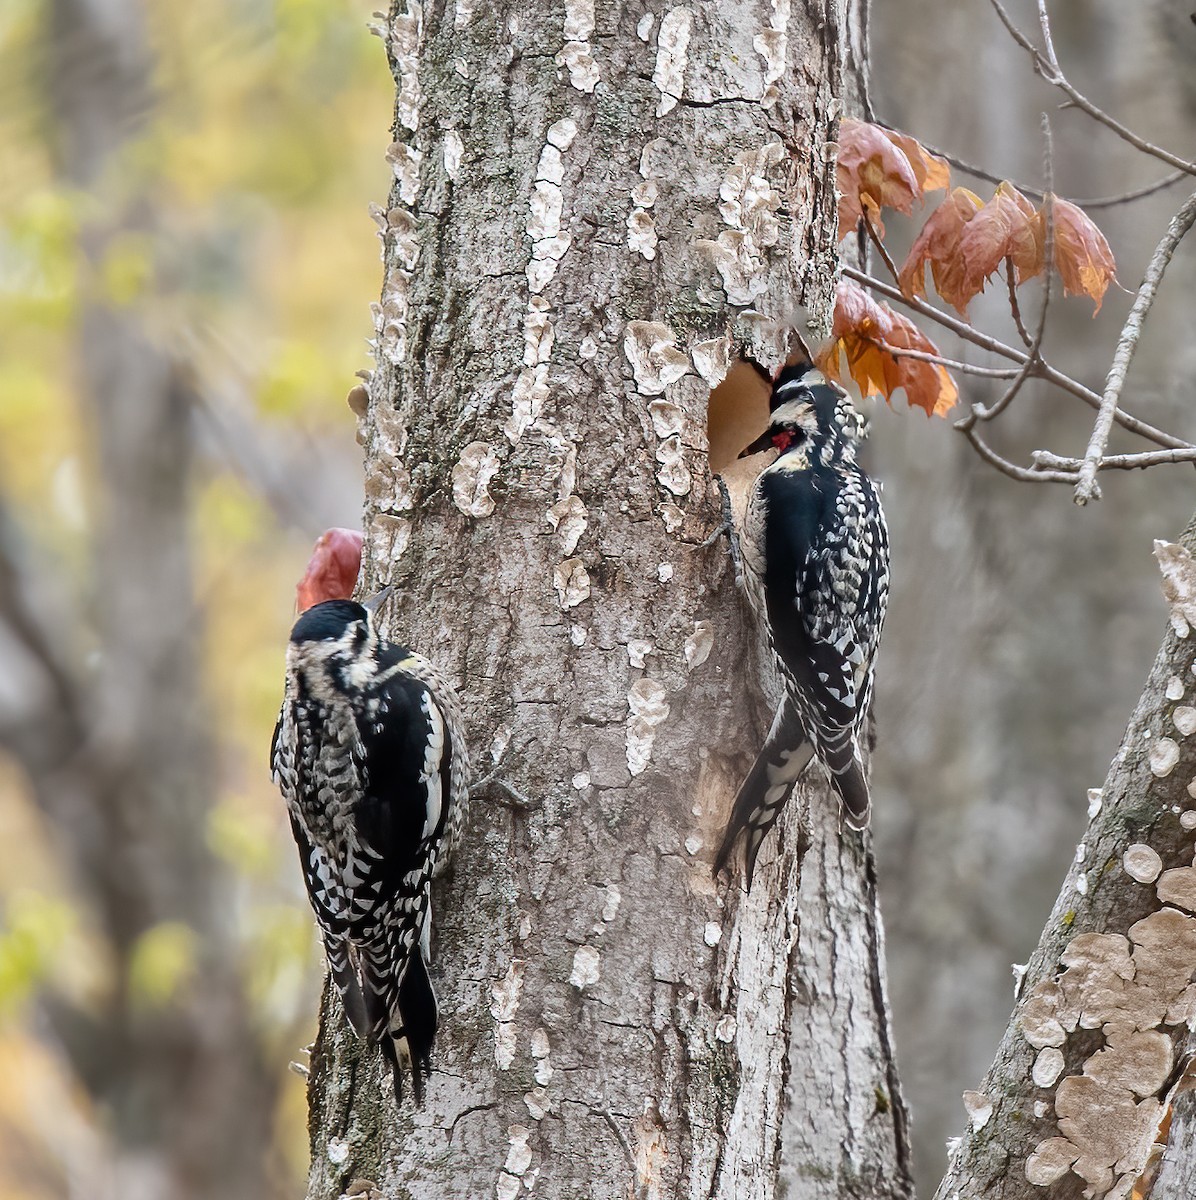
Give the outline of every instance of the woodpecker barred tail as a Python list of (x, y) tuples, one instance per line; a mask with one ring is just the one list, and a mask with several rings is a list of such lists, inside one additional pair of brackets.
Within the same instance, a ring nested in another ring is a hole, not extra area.
[(310, 901), (323, 936), (330, 969), (348, 1019), (358, 1034), (378, 1046), (393, 1069), (396, 1099), (401, 1099), (403, 1073), (410, 1071), (416, 1103), (421, 1103), (437, 1026), (437, 1006), (430, 979), (430, 882), (447, 860), (459, 836), (468, 797), (468, 766), (459, 705), (453, 692), (428, 661), (379, 637), (367, 607), (336, 599), (311, 607), (294, 625), (287, 654), (286, 691), (271, 750), (272, 772), (286, 802)]
[(744, 841), (745, 883), (748, 891), (751, 887), (757, 855), (765, 837), (776, 821), (793, 786), (813, 757), (813, 747), (805, 736), (797, 713), (786, 700), (779, 708), (765, 742), (747, 778), (739, 789), (711, 872), (716, 876), (726, 868), (742, 835)]
[[(763, 621), (786, 688), (785, 706), (795, 717), (841, 799), (845, 823), (857, 829), (867, 826), (870, 803), (859, 743), (871, 700), (874, 663), (887, 606), (889, 571), (888, 537), (877, 489), (855, 461), (861, 421), (844, 392), (807, 362), (784, 366), (773, 385), (768, 431), (744, 454), (775, 447), (778, 457), (758, 475), (749, 497), (741, 543), (748, 595), (758, 619)], [(767, 833), (792, 787), (778, 794), (783, 778), (767, 785), (772, 735), (738, 797), (726, 835), (732, 842), (740, 828)], [(749, 840), (749, 863), (755, 859)]]

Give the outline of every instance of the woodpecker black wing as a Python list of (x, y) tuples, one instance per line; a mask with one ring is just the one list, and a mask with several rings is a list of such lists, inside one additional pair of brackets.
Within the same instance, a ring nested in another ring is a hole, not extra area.
[(869, 798), (856, 737), (870, 702), (873, 666), (887, 599), (887, 532), (874, 484), (853, 464), (809, 467), (799, 460), (789, 466), (783, 456), (762, 474), (759, 485), (765, 506), (766, 566), (764, 592), (771, 641), (788, 679), (791, 699), (843, 802), (848, 823), (858, 828), (867, 824)]

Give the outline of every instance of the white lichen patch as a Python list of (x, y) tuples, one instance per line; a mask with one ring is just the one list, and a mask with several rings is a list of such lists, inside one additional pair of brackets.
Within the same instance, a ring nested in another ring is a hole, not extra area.
[(695, 621), (692, 633), (687, 636), (684, 643), (683, 652), (688, 669), (692, 670), (706, 662), (712, 651), (714, 643), (714, 634), (712, 622), (705, 620)]
[(660, 396), (669, 385), (686, 375), (690, 369), (689, 357), (677, 347), (674, 333), (667, 325), (652, 322), (632, 321), (625, 328), (623, 345), (625, 354), (631, 366), (637, 389), (642, 395)]
[(386, 158), (399, 185), (400, 198), (405, 205), (413, 206), (418, 198), (419, 192), (419, 176), (422, 154), (411, 146), (396, 140), (388, 147)]
[(768, 142), (757, 151), (740, 151), (720, 186), (720, 214), (728, 227), (715, 241), (701, 240), (695, 244), (710, 253), (729, 301), (735, 304), (751, 304), (768, 289), (766, 251), (779, 241), (780, 226), (777, 214), (782, 194), (769, 183), (768, 171), (786, 160), (786, 153), (780, 141)]
[(545, 514), (547, 522), (560, 538), (563, 555), (571, 556), (577, 548), (578, 543), (588, 527), (588, 510), (578, 495), (571, 495), (551, 506)]
[(543, 1087), (537, 1086), (524, 1094), (524, 1102), (532, 1119), (537, 1122), (542, 1120), (547, 1113), (551, 1110), (551, 1106), (547, 1090)]
[(326, 1153), (330, 1162), (338, 1166), (347, 1161), (349, 1153), (349, 1145), (346, 1139), (333, 1137), (329, 1139), (326, 1149)]
[(396, 15), (392, 23), (389, 42), (397, 79), (396, 102), (396, 116), (400, 125), (413, 132), (418, 131), (421, 105), (421, 93), (418, 69), (420, 47), (423, 31), (423, 5), (415, 0), (408, 0), (407, 11)]
[(615, 884), (608, 884), (604, 890), (604, 897), (601, 918), (604, 923), (609, 923), (614, 920), (620, 908), (622, 897), (620, 888)]
[(380, 511), (371, 517), (368, 534), (371, 552), (374, 562), (394, 564), (404, 554), (410, 542), (411, 532), (411, 520)]
[(484, 442), (472, 442), (464, 448), (452, 472), (452, 492), (455, 505), (465, 515), (477, 518), (488, 516), (494, 511), (495, 503), (487, 488), (499, 469), (500, 461), (491, 446)]
[(1187, 638), (1192, 625), (1196, 623), (1196, 565), (1188, 551), (1178, 544), (1155, 539), (1154, 552), (1162, 574), (1162, 590), (1170, 611), (1171, 625), (1180, 638)]
[(670, 501), (661, 505), (660, 514), (665, 530), (670, 534), (676, 533), (684, 527), (684, 513), (678, 506)]
[(592, 93), (600, 79), (600, 71), (593, 57), (590, 41), (594, 31), (594, 0), (566, 0), (563, 32), (566, 44), (555, 58), (556, 64), (568, 70), (571, 86), (585, 93)]
[(555, 122), (547, 129), (546, 138), (548, 143), (563, 152), (569, 149), (578, 131), (578, 126), (572, 118), (565, 117)]
[(712, 948), (718, 945), (721, 940), (722, 934), (722, 927), (718, 924), (714, 922), (707, 922), (704, 927), (703, 934), (703, 940), (706, 946)]
[(582, 339), (578, 347), (578, 358), (584, 361), (591, 361), (598, 355), (598, 344), (592, 336), (587, 333)]
[(571, 245), (571, 236), (562, 230), (563, 198), (562, 183), (564, 174), (562, 153), (571, 143), (576, 133), (576, 123), (567, 119), (555, 123), (549, 130), (538, 163), (529, 204), (529, 214), (525, 230), (532, 242), (532, 253), (526, 272), (530, 293), (537, 296), (555, 275), (559, 263)]
[(737, 1031), (737, 1020), (733, 1014), (724, 1014), (715, 1025), (715, 1036), (720, 1042), (729, 1043), (733, 1041)]
[(534, 1078), (538, 1085), (546, 1088), (550, 1083), (555, 1072), (550, 1060), (550, 1045), (547, 1031), (542, 1027), (537, 1027), (532, 1034), (530, 1045), (531, 1054), (536, 1063)]
[(445, 136), (443, 149), (444, 165), (446, 173), (451, 180), (456, 181), (459, 175), (463, 156), (464, 148), (460, 135), (454, 130), (449, 130)]
[(600, 952), (595, 948), (588, 945), (582, 945), (575, 951), (569, 982), (572, 986), (580, 990), (599, 981), (600, 977)]
[(973, 1090), (968, 1090), (961, 1095), (972, 1129), (977, 1132), (987, 1124), (993, 1113), (993, 1103), (985, 1093)]
[(570, 628), (570, 642), (574, 647), (579, 648), (585, 645), (588, 635), (588, 631), (582, 626), (574, 623)]
[(640, 678), (632, 686), (628, 695), (629, 716), (626, 725), (626, 756), (629, 772), (633, 777), (642, 774), (649, 764), (658, 727), (667, 719), (670, 710), (665, 689), (659, 682), (648, 678)]
[(1149, 756), (1149, 764), (1152, 772), (1156, 777), (1163, 778), (1167, 777), (1178, 763), (1180, 756), (1179, 747), (1175, 741), (1166, 737), (1160, 737), (1152, 746)]
[(1063, 1072), (1065, 1061), (1061, 1051), (1053, 1047), (1046, 1047), (1041, 1050), (1036, 1057), (1032, 1069), (1032, 1078), (1035, 1085), (1041, 1088), (1048, 1088), (1053, 1086)]
[(1103, 801), (1103, 789), (1097, 788), (1092, 788), (1087, 790), (1087, 813), (1089, 820), (1093, 819), (1100, 813)]
[(787, 31), (790, 14), (790, 0), (772, 0), (772, 13), (768, 29), (753, 37), (753, 48), (764, 60), (764, 89), (760, 103), (767, 108), (775, 104), (779, 96), (776, 84), (783, 76), (786, 70), (787, 48)]
[(662, 117), (675, 108), (683, 93), (693, 15), (689, 8), (680, 6), (670, 9), (662, 18), (657, 38), (657, 53), (653, 77), (653, 82), (661, 94), (656, 113), (657, 117)]
[(558, 563), (553, 572), (553, 585), (557, 593), (560, 607), (567, 610), (581, 604), (590, 597), (590, 580), (587, 570), (580, 559), (570, 558)]
[(571, 786), (576, 790), (583, 791), (590, 786), (591, 778), (588, 772), (580, 772), (573, 775), (571, 782)]
[(661, 441), (657, 447), (655, 456), (660, 465), (656, 478), (662, 487), (675, 496), (683, 496), (688, 494), (692, 488), (692, 475), (687, 465), (683, 446), (680, 435), (674, 435)]
[(647, 210), (640, 208), (633, 208), (627, 219), (627, 247), (633, 253), (638, 253), (646, 260), (650, 261), (656, 258), (658, 239), (653, 218)]
[(646, 13), (637, 24), (636, 32), (641, 41), (646, 43), (649, 41), (651, 30), (655, 20), (655, 16), (651, 13)]
[(508, 1174), (520, 1178), (528, 1172), (532, 1162), (532, 1152), (528, 1144), (530, 1131), (527, 1127), (518, 1124), (508, 1127), (509, 1147), (507, 1158), (504, 1164), (504, 1169)]
[(692, 856), (696, 856), (700, 851), (704, 844), (701, 838), (695, 834), (691, 834), (685, 840), (684, 845), (687, 853)]
[(687, 418), (684, 409), (670, 401), (658, 398), (649, 403), (648, 409), (657, 438), (665, 438), (681, 433), (685, 430)]
[(674, 569), (671, 563), (659, 563), (657, 569), (657, 578), (662, 584), (666, 584), (671, 581), (674, 575)]
[(1178, 675), (1172, 675), (1168, 680), (1165, 691), (1165, 695), (1168, 700), (1173, 702), (1182, 699), (1185, 690), (1183, 682)]
[(454, 28), (459, 30), (467, 27), (473, 18), (476, 0), (456, 0), (454, 14)]
[(626, 646), (630, 667), (641, 670), (645, 664), (647, 656), (654, 651), (654, 644), (650, 641), (639, 639), (631, 639)]
[(1156, 851), (1148, 845), (1141, 843), (1135, 843), (1126, 848), (1121, 861), (1126, 874), (1139, 883), (1144, 884), (1152, 883), (1158, 878), (1162, 868), (1162, 860)]
[(516, 1029), (514, 1023), (519, 1007), (526, 965), (523, 960), (513, 960), (503, 978), (492, 984), (490, 1012), (496, 1023), (494, 1054), (497, 1069), (506, 1071), (514, 1061), (516, 1050)]
[(1172, 714), (1172, 720), (1176, 729), (1182, 737), (1187, 737), (1196, 731), (1196, 708), (1188, 706), (1178, 706)]
[(701, 378), (713, 389), (723, 382), (730, 368), (731, 339), (724, 337), (695, 343), (690, 352), (694, 367)]

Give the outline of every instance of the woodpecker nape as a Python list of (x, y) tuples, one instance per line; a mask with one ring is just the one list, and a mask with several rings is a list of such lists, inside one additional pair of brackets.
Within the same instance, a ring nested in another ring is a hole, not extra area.
[(310, 901), (325, 945), (330, 970), (355, 1033), (380, 1047), (392, 1070), (397, 1101), (401, 1099), (404, 1070), (410, 1071), (416, 1104), (421, 1104), (438, 1022), (436, 999), (430, 979), (430, 883), (450, 856), (461, 831), (468, 795), (468, 761), (459, 704), (452, 689), (425, 658), (379, 637), (372, 612), (387, 592), (366, 605), (338, 599), (316, 604), (298, 617), (287, 648), (285, 694), (271, 748), (271, 770), (286, 802)]
[(778, 817), (797, 779), (815, 756), (823, 764), (840, 799), (844, 821), (854, 829), (866, 828), (871, 804), (860, 745), (872, 695), (874, 663), (886, 611), (889, 582), (889, 550), (886, 524), (876, 487), (855, 461), (862, 422), (845, 393), (807, 361), (784, 366), (773, 383), (768, 430), (743, 455), (775, 447), (778, 456), (758, 476), (749, 496), (740, 543), (749, 602), (766, 632), (784, 683), (784, 696), (760, 753), (738, 793), (713, 867), (716, 875), (726, 867), (739, 840), (744, 839), (746, 887), (750, 888), (759, 847)]

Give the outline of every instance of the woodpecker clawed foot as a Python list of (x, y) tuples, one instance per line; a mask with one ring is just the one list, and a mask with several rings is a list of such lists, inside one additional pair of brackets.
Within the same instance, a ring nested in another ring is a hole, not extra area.
[[(469, 790), (471, 798), (486, 798), (491, 802), (508, 808), (514, 811), (527, 812), (535, 811), (543, 807), (543, 800), (532, 799), (521, 792), (507, 780), (500, 777), (505, 754), (503, 754), (490, 772), (473, 782)], [(494, 794), (502, 792), (501, 796)]]
[(726, 483), (720, 475), (714, 475), (720, 494), (720, 523), (706, 539), (697, 545), (698, 550), (708, 548), (716, 544), (721, 537), (727, 536), (735, 577), (736, 586), (742, 589), (745, 585), (743, 561), (734, 519), (732, 503)]

